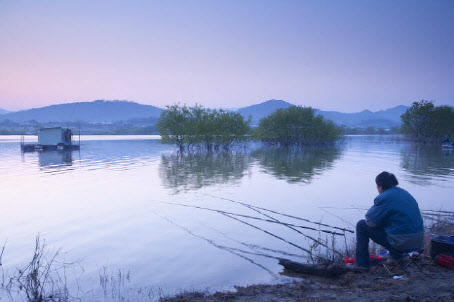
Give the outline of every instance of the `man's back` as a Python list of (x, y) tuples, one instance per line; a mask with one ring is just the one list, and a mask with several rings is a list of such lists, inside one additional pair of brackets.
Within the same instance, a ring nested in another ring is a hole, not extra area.
[(380, 193), (374, 200), (374, 204), (366, 215), (366, 220), (369, 226), (383, 228), (388, 235), (388, 239), (392, 246), (401, 251), (420, 248), (423, 246), (423, 221), (416, 200), (405, 190), (394, 186)]

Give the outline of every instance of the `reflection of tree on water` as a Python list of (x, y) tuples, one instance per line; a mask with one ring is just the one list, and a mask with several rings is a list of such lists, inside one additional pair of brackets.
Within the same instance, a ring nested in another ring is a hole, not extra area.
[(187, 190), (200, 188), (204, 186), (213, 184), (234, 183), (243, 177), (250, 164), (250, 159), (248, 154), (243, 151), (227, 151), (223, 152), (213, 152), (181, 153), (169, 155), (163, 155), (161, 158), (160, 172), (163, 183), (166, 187), (173, 188), (177, 191), (182, 190)]
[(325, 170), (331, 168), (334, 161), (340, 158), (341, 150), (335, 147), (323, 148), (298, 148), (300, 147), (289, 148), (267, 147), (252, 152), (251, 156), (257, 160), (266, 173), (272, 174), (279, 179), (283, 179), (289, 182), (309, 182), (315, 174), (319, 174)]
[(401, 167), (413, 176), (409, 181), (417, 183), (430, 181), (431, 178), (449, 176), (454, 174), (454, 152), (450, 150), (444, 150), (439, 146), (410, 146), (410, 147), (401, 151)]

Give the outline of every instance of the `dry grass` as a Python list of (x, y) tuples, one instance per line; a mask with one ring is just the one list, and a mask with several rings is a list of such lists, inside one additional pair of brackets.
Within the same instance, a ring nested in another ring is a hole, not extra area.
[[(24, 301), (35, 302), (61, 302), (70, 301), (70, 297), (67, 285), (66, 268), (72, 265), (71, 263), (60, 262), (58, 259), (59, 251), (51, 252), (44, 241), (42, 241), (38, 235), (35, 242), (35, 246), (31, 260), (24, 266), (16, 269), (12, 274), (4, 270), (3, 265), (1, 265), (1, 273), (2, 277), (1, 290), (7, 293), (11, 299), (20, 299)], [(0, 254), (0, 264), (3, 257), (3, 253), (5, 249), (5, 244)]]
[(437, 235), (441, 235), (454, 236), (454, 214), (440, 214), (436, 215), (432, 215), (425, 218), (426, 222), (427, 228), (428, 233)]

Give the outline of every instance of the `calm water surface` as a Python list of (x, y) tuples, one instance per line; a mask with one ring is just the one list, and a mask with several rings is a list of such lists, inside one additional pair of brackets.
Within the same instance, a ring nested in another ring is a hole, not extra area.
[[(260, 215), (243, 206), (216, 197), (223, 197), (341, 227), (351, 228), (365, 213), (352, 207), (370, 207), (377, 193), (374, 182), (375, 175), (384, 170), (395, 173), (401, 185), (415, 196), (422, 209), (439, 209), (454, 210), (454, 152), (435, 147), (416, 147), (401, 141), (398, 137), (358, 136), (348, 137), (342, 148), (291, 150), (253, 146), (226, 153), (177, 155), (175, 147), (161, 144), (157, 136), (83, 136), (80, 152), (50, 152), (21, 154), (18, 137), (0, 135), (0, 200), (1, 204), (0, 241), (8, 241), (3, 259), (5, 267), (16, 267), (31, 257), (35, 236), (39, 233), (54, 250), (61, 248), (63, 257), (69, 261), (78, 261), (85, 270), (78, 278), (82, 286), (88, 287), (91, 297), (96, 296), (99, 275), (105, 265), (110, 272), (130, 272), (128, 288), (151, 287), (169, 294), (188, 289), (230, 289), (234, 285), (281, 282), (285, 280), (275, 259), (262, 256), (283, 256), (282, 252), (294, 254), (284, 256), (295, 260), (307, 258), (307, 253), (258, 229), (218, 212), (175, 205), (183, 204), (254, 216)], [(311, 240), (283, 226), (242, 217), (243, 221), (277, 235), (304, 248), (311, 246)], [(288, 222), (302, 224), (302, 222), (275, 216)], [(318, 237), (318, 232), (304, 231), (308, 235)]]

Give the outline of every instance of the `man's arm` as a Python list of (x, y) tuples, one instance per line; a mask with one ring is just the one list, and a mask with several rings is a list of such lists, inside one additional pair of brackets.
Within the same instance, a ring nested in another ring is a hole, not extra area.
[(387, 210), (386, 202), (382, 200), (377, 197), (374, 202), (374, 204), (368, 211), (365, 216), (367, 225), (370, 227), (383, 227), (385, 221), (389, 214), (388, 208)]

